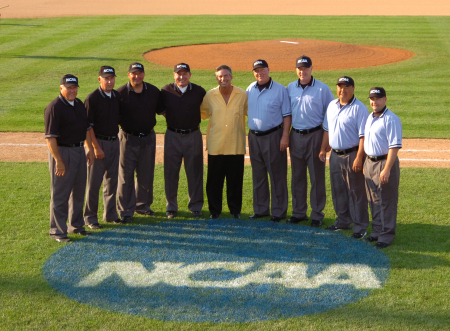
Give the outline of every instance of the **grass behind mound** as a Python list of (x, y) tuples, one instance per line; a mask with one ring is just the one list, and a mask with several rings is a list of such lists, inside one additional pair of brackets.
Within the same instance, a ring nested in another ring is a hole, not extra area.
[[(60, 78), (67, 73), (76, 74), (80, 80), (79, 98), (83, 99), (98, 86), (97, 78), (100, 65), (113, 65), (117, 72), (116, 88), (127, 82), (126, 72), (130, 63), (134, 61), (143, 61), (147, 71), (146, 80), (160, 88), (173, 81), (172, 68), (167, 68), (146, 62), (142, 57), (143, 53), (152, 49), (181, 45), (295, 38), (327, 40), (347, 43), (407, 49), (415, 53), (413, 59), (388, 65), (358, 69), (313, 72), (314, 76), (328, 84), (335, 94), (336, 78), (344, 74), (354, 77), (356, 85), (356, 96), (369, 105), (367, 101), (368, 89), (373, 86), (385, 86), (388, 96), (388, 106), (402, 118), (405, 138), (450, 138), (448, 106), (450, 99), (448, 91), (448, 79), (450, 72), (450, 17), (365, 17), (277, 16), (110, 16), (106, 17), (76, 17), (29, 19), (1, 19), (0, 27), (0, 131), (44, 131), (43, 112), (48, 103), (58, 95)], [(202, 86), (207, 90), (216, 86), (213, 71), (193, 69), (192, 81)], [(252, 58), (249, 62), (249, 72), (234, 72), (234, 84), (245, 89), (254, 79), (250, 70)], [(294, 70), (290, 72), (272, 72), (272, 78), (285, 85), (297, 79)], [(158, 115), (157, 133), (165, 132), (165, 120)], [(206, 122), (202, 122), (202, 131), (205, 132)]]
[[(48, 237), (49, 200), (50, 196), (48, 166), (44, 163), (2, 163), (0, 165), (0, 200), (2, 204), (0, 279), (0, 330), (42, 330), (46, 329), (91, 330), (259, 330), (359, 330), (363, 329), (384, 330), (449, 330), (450, 312), (448, 302), (450, 283), (450, 222), (448, 218), (450, 211), (447, 189), (450, 184), (450, 169), (406, 168), (401, 170), (401, 181), (397, 236), (392, 245), (383, 251), (391, 261), (391, 272), (384, 289), (373, 291), (370, 296), (358, 302), (323, 313), (283, 320), (238, 324), (186, 323), (164, 322), (105, 311), (73, 301), (51, 289), (41, 274), (42, 266), (51, 254), (63, 246)], [(165, 206), (163, 174), (162, 165), (157, 165), (155, 175), (155, 202), (153, 206), (157, 217), (135, 217), (135, 224), (146, 224), (166, 221), (164, 214)], [(251, 168), (246, 166), (242, 217), (247, 218), (252, 212)], [(187, 211), (187, 196), (186, 179), (182, 171), (180, 182), (178, 222), (191, 218)], [(329, 190), (324, 227), (333, 223), (335, 217)], [(120, 225), (106, 224), (105, 230), (115, 228)], [(206, 219), (209, 215), (206, 203), (203, 209)], [(341, 235), (350, 236), (352, 231), (344, 231)], [(230, 213), (224, 212), (223, 217), (230, 217)], [(329, 177), (326, 185), (329, 189)], [(70, 235), (74, 239), (80, 238)]]

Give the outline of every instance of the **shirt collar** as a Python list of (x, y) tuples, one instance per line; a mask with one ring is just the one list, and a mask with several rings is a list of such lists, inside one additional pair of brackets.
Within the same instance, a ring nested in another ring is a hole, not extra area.
[[(177, 84), (175, 83), (173, 83), (174, 89), (175, 90), (180, 93), (182, 93)], [(186, 91), (191, 90), (192, 90), (192, 86), (191, 82), (189, 82), (188, 87), (186, 90)]]
[[(378, 117), (383, 117), (385, 113), (386, 113), (388, 109), (387, 110), (387, 106), (385, 106), (382, 111), (382, 114)], [(375, 115), (374, 117), (374, 112), (372, 112), (372, 116), (374, 119)]]
[[(65, 97), (61, 96), (63, 95), (61, 94), (60, 93), (59, 98), (65, 105), (72, 106)], [(75, 98), (74, 102), (74, 106), (77, 101), (78, 103), (77, 99), (78, 98)]]
[[(356, 99), (354, 95), (353, 95), (351, 99), (348, 101), (346, 105), (350, 105), (349, 106), (353, 104), (354, 103)], [(336, 103), (337, 104), (341, 103), (340, 102), (340, 100), (338, 97)], [(345, 105), (341, 107), (341, 108), (345, 106)]]
[[(263, 90), (264, 88), (268, 89), (271, 89), (273, 85), (273, 81), (270, 77), (269, 80), (269, 81), (261, 86), (263, 86)], [(256, 81), (255, 88), (258, 89), (260, 88), (258, 88), (258, 84)]]
[[(127, 84), (127, 87), (128, 91), (132, 91), (135, 92), (133, 86), (132, 87), (130, 80)], [(147, 86), (145, 82), (143, 82), (143, 90), (146, 90), (147, 88)]]
[[(307, 84), (305, 85), (308, 86), (314, 86), (315, 80), (313, 76), (311, 76), (310, 82)], [(297, 87), (301, 87), (300, 79), (298, 79), (297, 83)]]
[[(101, 87), (98, 88), (98, 89), (101, 96), (104, 98), (108, 97), (104, 91), (103, 91)], [(112, 89), (111, 93), (111, 97), (115, 97), (114, 91)]]

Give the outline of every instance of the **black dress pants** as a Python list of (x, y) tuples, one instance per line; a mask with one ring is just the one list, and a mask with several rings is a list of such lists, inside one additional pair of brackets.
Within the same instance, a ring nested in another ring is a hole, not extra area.
[(240, 214), (242, 206), (242, 195), (244, 166), (244, 155), (208, 155), (208, 168), (206, 190), (210, 213), (219, 215), (222, 211), (222, 201), (224, 181), (226, 177), (227, 189), (227, 202), (231, 214)]

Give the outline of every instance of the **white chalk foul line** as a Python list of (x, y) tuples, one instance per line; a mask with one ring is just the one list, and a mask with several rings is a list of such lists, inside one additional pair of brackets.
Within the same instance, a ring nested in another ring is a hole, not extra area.
[(298, 44), (300, 44), (298, 42), (284, 41), (279, 41), (282, 43)]

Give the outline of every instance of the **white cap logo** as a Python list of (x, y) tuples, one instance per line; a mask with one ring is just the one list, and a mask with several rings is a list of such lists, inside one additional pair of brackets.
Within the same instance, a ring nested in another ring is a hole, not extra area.
[(302, 59), (298, 60), (298, 63), (306, 63), (309, 61), (306, 59)]
[(106, 73), (109, 72), (114, 72), (114, 70), (112, 69), (106, 69), (102, 70)]
[(132, 68), (142, 68), (142, 65), (138, 64), (134, 64), (133, 66), (132, 64)]
[(177, 68), (187, 68), (187, 66), (182, 64), (178, 65), (177, 64)]
[(77, 82), (77, 79), (75, 78), (66, 78), (66, 82)]
[(371, 94), (375, 93), (380, 94), (381, 94), (381, 91), (379, 90), (371, 90), (370, 93)]
[(344, 81), (349, 82), (349, 79), (344, 77), (345, 78), (340, 78), (339, 81)]
[(253, 66), (254, 64), (254, 66), (259, 64), (263, 64), (262, 61), (257, 61), (255, 62), (254, 62)]

